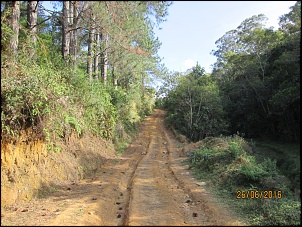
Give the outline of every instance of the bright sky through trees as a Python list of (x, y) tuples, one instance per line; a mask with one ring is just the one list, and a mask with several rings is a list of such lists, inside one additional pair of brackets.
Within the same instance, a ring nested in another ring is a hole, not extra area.
[(290, 11), (289, 7), (294, 5), (296, 1), (174, 1), (169, 8), (169, 14), (166, 21), (161, 24), (161, 30), (155, 30), (156, 34), (162, 43), (162, 45), (159, 51), (159, 56), (163, 58), (163, 62), (170, 71), (184, 71), (196, 65), (197, 60), (200, 66), (205, 68), (206, 72), (210, 73), (212, 69), (211, 66), (217, 59), (209, 53), (216, 48), (215, 42), (227, 32), (238, 27), (242, 21), (254, 15), (263, 14), (269, 19), (267, 25), (268, 27), (273, 26), (276, 30), (278, 27), (278, 17)]

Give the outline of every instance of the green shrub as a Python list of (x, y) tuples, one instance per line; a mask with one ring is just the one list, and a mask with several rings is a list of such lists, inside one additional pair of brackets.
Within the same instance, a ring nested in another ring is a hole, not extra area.
[(56, 66), (50, 65), (47, 68), (33, 63), (29, 66), (21, 60), (15, 67), (9, 67), (3, 70), (1, 78), (1, 101), (2, 136), (11, 139), (17, 135), (21, 129), (25, 129), (30, 127), (35, 130), (36, 134), (41, 134), (48, 138), (49, 148), (56, 148), (58, 140), (67, 137), (74, 131), (77, 136), (81, 136), (84, 131), (89, 131), (94, 133), (95, 135), (110, 139), (112, 135), (116, 117), (114, 107), (111, 103), (111, 98), (109, 94), (101, 83), (96, 82), (90, 85), (84, 74), (78, 74), (75, 77), (70, 75), (71, 70), (65, 69), (61, 71), (54, 68)]
[[(202, 145), (197, 149), (190, 152), (188, 156), (189, 164), (195, 168), (195, 172), (205, 180), (206, 179), (213, 185), (217, 186), (219, 192), (223, 192), (222, 197), (232, 198), (234, 205), (247, 219), (250, 225), (300, 225), (301, 205), (300, 200), (296, 201), (290, 189), (290, 181), (286, 176), (282, 175), (277, 166), (277, 159), (265, 158), (257, 160), (255, 156), (251, 153), (246, 141), (237, 135), (234, 136), (214, 138), (211, 137), (202, 140)], [(260, 191), (267, 190), (277, 190), (282, 192), (282, 198), (263, 199), (238, 199), (234, 203), (234, 197), (238, 190), (245, 191), (254, 190), (256, 189)]]
[(253, 225), (270, 226), (299, 226), (301, 223), (301, 202), (295, 201), (285, 201), (281, 199), (282, 200), (279, 200), (267, 201), (267, 203), (261, 206), (261, 208), (260, 215), (258, 215), (252, 219), (252, 223)]

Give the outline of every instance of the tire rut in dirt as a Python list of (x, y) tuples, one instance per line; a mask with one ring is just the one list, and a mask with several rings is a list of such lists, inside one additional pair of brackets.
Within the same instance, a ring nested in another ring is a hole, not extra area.
[[(43, 224), (50, 226), (62, 225), (69, 226), (75, 225), (88, 226), (118, 226), (135, 225), (148, 226), (155, 225), (162, 226), (173, 225), (177, 226), (224, 225), (228, 223), (234, 224), (233, 219), (228, 222), (226, 220), (227, 215), (223, 215), (223, 209), (213, 209), (213, 204), (209, 204), (208, 193), (201, 187), (196, 185), (196, 181), (190, 176), (187, 169), (182, 162), (184, 158), (181, 150), (184, 145), (177, 141), (171, 131), (167, 130), (164, 125), (164, 111), (157, 110), (142, 123), (137, 137), (124, 153), (118, 158), (109, 160), (98, 169), (93, 178), (80, 180), (77, 184), (70, 186), (71, 190), (62, 189), (47, 199), (44, 203), (50, 211), (54, 210), (59, 212), (53, 212), (42, 217), (49, 217), (48, 221), (44, 219)], [(40, 218), (38, 211), (35, 218), (29, 219), (27, 223), (34, 225), (42, 224), (42, 222), (28, 222)]]
[(165, 168), (165, 163), (162, 159), (160, 151), (161, 151), (161, 143), (155, 132), (151, 136), (151, 142), (146, 154), (139, 164), (132, 179), (132, 187), (129, 205), (129, 211), (127, 220), (125, 220), (124, 225), (157, 225), (178, 224), (178, 221), (174, 220), (178, 215), (170, 211), (171, 203), (173, 203), (173, 211), (177, 205), (173, 200), (170, 193), (168, 191), (168, 187), (165, 181), (166, 177), (158, 170)]
[(150, 142), (144, 158), (140, 160), (130, 183), (131, 189), (127, 212), (127, 216), (124, 220), (123, 225), (186, 225), (187, 216), (189, 215), (190, 209), (184, 209), (183, 205), (189, 205), (184, 202), (187, 197), (179, 182), (169, 165), (169, 150), (167, 146), (167, 138), (164, 133), (160, 114), (155, 114), (151, 120), (150, 118), (149, 133)]

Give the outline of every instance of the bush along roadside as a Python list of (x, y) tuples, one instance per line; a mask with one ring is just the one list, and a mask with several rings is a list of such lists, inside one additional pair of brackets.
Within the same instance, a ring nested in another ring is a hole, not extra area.
[[(3, 141), (10, 141), (16, 139), (22, 130), (29, 130), (36, 136), (44, 140), (49, 144), (47, 146), (49, 151), (59, 152), (61, 149), (58, 142), (64, 142), (69, 135), (74, 134), (79, 138), (86, 133), (115, 142), (118, 136), (121, 143), (128, 138), (121, 137), (121, 128), (123, 131), (124, 135), (133, 134), (137, 125), (142, 121), (145, 115), (149, 110), (142, 109), (147, 105), (142, 104), (132, 107), (132, 101), (133, 97), (127, 92), (120, 90), (118, 91), (109, 85), (105, 85), (99, 81), (94, 81), (90, 84), (85, 73), (80, 70), (73, 76), (68, 67), (62, 67), (49, 64), (47, 68), (34, 63), (29, 66), (26, 62), (20, 62), (3, 69), (1, 76), (1, 135)], [(138, 101), (141, 97), (137, 93)], [(120, 130), (117, 134), (117, 126)], [(115, 94), (119, 92), (119, 96)]]
[(242, 216), (245, 221), (252, 225), (300, 225), (301, 219), (301, 204), (300, 197), (295, 197), (293, 191), (289, 188), (293, 183), (288, 178), (281, 174), (279, 169), (277, 168), (275, 159), (267, 157), (260, 160), (255, 157), (254, 147), (249, 145), (248, 141), (237, 135), (226, 137), (208, 137), (203, 140), (199, 148), (191, 151), (188, 155), (188, 161), (198, 178), (205, 180), (214, 187), (217, 194), (223, 199), (227, 200)]

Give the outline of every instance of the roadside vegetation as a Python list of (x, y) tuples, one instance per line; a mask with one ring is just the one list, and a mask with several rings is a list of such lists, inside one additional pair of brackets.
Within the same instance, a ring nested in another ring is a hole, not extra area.
[[(155, 99), (155, 89), (150, 86), (151, 79), (162, 73), (162, 67), (157, 52), (161, 44), (154, 34), (153, 28), (159, 26), (165, 19), (171, 2), (99, 1), (1, 1), (1, 168), (1, 206), (24, 200), (29, 200), (40, 194), (46, 194), (54, 187), (68, 180), (78, 180), (93, 174), (100, 165), (107, 158), (123, 152), (136, 135), (138, 125), (153, 111)], [(20, 187), (29, 189), (20, 192)]]
[(280, 28), (265, 28), (266, 17), (262, 14), (253, 16), (245, 20), (235, 29), (228, 32), (215, 42), (217, 49), (212, 51), (213, 55), (217, 57), (211, 74), (205, 72), (198, 62), (195, 67), (183, 73), (175, 72), (167, 75), (158, 93), (157, 105), (167, 110), (167, 118), (169, 123), (182, 134), (186, 135), (190, 141), (195, 142), (210, 136), (231, 135), (239, 133), (246, 138), (259, 138), (287, 142), (300, 142), (300, 53), (301, 31), (301, 2), (297, 1), (288, 14), (282, 15), (279, 20)]
[(167, 110), (166, 124), (179, 134), (184, 135), (189, 142), (197, 142), (202, 144), (198, 149), (190, 151), (188, 155), (188, 162), (198, 178), (208, 182), (217, 193), (240, 214), (251, 225), (300, 225), (301, 221), (300, 162), (300, 54), (301, 32), (301, 2), (297, 1), (290, 9), (289, 13), (279, 17), (279, 29), (265, 27), (266, 17), (262, 14), (253, 16), (245, 20), (235, 29), (229, 31), (215, 42), (218, 48), (211, 53), (218, 58), (213, 67), (213, 72), (209, 75), (199, 64), (183, 73), (175, 72), (166, 75), (163, 85), (159, 91), (156, 105)]
[[(254, 225), (299, 225), (301, 212), (300, 186), (300, 65), (301, 21), (301, 2), (297, 1), (290, 9), (289, 13), (279, 17), (279, 29), (265, 28), (266, 15), (256, 15), (246, 19), (235, 29), (229, 31), (215, 42), (217, 49), (212, 52), (217, 59), (211, 74), (205, 72), (199, 63), (187, 72), (167, 72), (157, 53), (161, 43), (152, 30), (167, 18), (170, 1), (52, 1), (53, 9), (46, 9), (42, 1), (1, 1), (1, 147), (16, 142), (24, 132), (30, 135), (26, 144), (39, 139), (46, 143), (48, 152), (54, 154), (62, 152), (62, 146), (72, 135), (79, 139), (85, 136), (101, 138), (114, 143), (117, 153), (123, 152), (136, 134), (137, 127), (145, 116), (153, 112), (154, 106), (167, 110), (167, 123), (187, 138), (189, 142), (203, 141), (202, 146), (189, 154), (188, 161), (199, 177), (208, 180), (223, 195)], [(13, 191), (15, 182), (12, 176), (20, 163), (13, 159), (10, 166), (1, 169), (1, 179), (7, 178), (6, 188)], [(241, 192), (269, 190), (277, 198), (261, 199), (235, 198)], [(162, 85), (157, 94), (150, 82), (155, 78), (162, 78)]]
[[(300, 225), (301, 218), (300, 177), (295, 177), (300, 175), (300, 158), (294, 163), (290, 154), (295, 155), (301, 148), (295, 145), (288, 144), (285, 149), (279, 146), (279, 161), (276, 157), (277, 151), (272, 149), (269, 155), (261, 155), (266, 151), (262, 149), (264, 142), (260, 145), (256, 142), (252, 143), (237, 135), (234, 136), (208, 137), (202, 141), (201, 146), (188, 154), (188, 162), (198, 179), (205, 181), (212, 189), (214, 188), (216, 194), (239, 214), (244, 221), (250, 225), (264, 226), (269, 225), (285, 225), (283, 226)], [(290, 167), (291, 171), (288, 171)]]
[[(155, 89), (150, 86), (151, 75), (160, 74), (161, 70), (157, 54), (160, 43), (154, 36), (153, 27), (159, 25), (167, 15), (167, 10), (171, 2), (131, 2), (55, 1), (51, 3), (52, 7), (45, 8), (44, 2), (30, 1), (2, 1), (1, 6), (1, 133), (3, 143), (16, 140), (22, 131), (32, 131), (32, 137), (36, 137), (46, 141), (49, 151), (59, 152), (61, 148), (58, 142), (67, 140), (72, 133), (79, 138), (86, 134), (106, 139), (113, 142), (118, 150), (123, 150), (134, 136), (138, 125), (146, 115), (152, 113), (155, 100)], [(156, 23), (152, 20), (156, 16)]]

